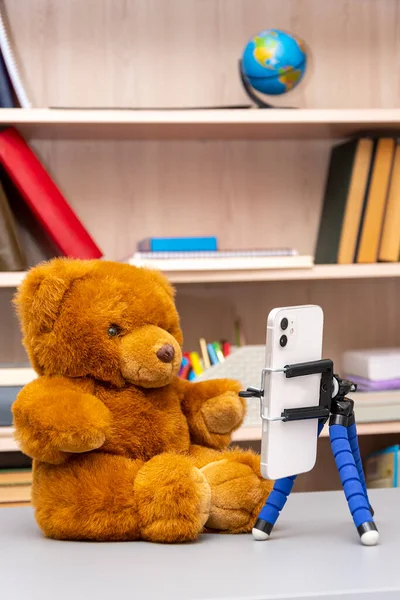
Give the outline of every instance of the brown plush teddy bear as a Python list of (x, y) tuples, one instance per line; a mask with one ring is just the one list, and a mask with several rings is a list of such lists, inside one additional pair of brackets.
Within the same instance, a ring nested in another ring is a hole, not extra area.
[(159, 272), (112, 262), (55, 259), (30, 270), (17, 293), (16, 302), (28, 355), (39, 377), (23, 388), (13, 406), (14, 422), (22, 450), (34, 459), (32, 499), (38, 524), (46, 536), (59, 539), (126, 540), (145, 539), (158, 542), (173, 542), (195, 539), (204, 528), (234, 533), (250, 531), (272, 487), (271, 483), (260, 478), (259, 457), (249, 451), (227, 450), (231, 434), (243, 421), (244, 405), (238, 396), (239, 384), (229, 379), (190, 383), (177, 377), (181, 362), (182, 336), (172, 287)]

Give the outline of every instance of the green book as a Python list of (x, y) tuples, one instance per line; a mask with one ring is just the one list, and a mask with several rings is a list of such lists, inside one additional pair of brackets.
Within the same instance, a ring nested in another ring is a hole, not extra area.
[(0, 271), (22, 271), (27, 268), (27, 264), (18, 236), (15, 221), (3, 186), (0, 181)]
[(325, 188), (324, 199), (315, 254), (315, 264), (350, 264), (354, 262), (357, 249), (357, 244), (368, 192), (374, 157), (374, 141), (367, 138), (359, 138), (337, 145), (332, 149), (327, 179)]

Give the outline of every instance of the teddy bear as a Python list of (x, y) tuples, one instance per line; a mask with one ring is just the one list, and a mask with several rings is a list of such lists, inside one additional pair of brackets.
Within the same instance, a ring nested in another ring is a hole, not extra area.
[(12, 408), (16, 434), (21, 450), (33, 459), (32, 502), (37, 523), (46, 537), (70, 540), (143, 540), (168, 543), (194, 540), (203, 531), (233, 533), (250, 532), (272, 487), (272, 483), (261, 478), (259, 457), (252, 451), (229, 447), (232, 432), (242, 424), (246, 406), (238, 394), (241, 385), (232, 379), (189, 382), (178, 377), (182, 356), (183, 339), (172, 286), (162, 274), (153, 270), (105, 260), (81, 260), (57, 258), (31, 269), (16, 292), (15, 303), (23, 335), (23, 342), (38, 377), (21, 390)]

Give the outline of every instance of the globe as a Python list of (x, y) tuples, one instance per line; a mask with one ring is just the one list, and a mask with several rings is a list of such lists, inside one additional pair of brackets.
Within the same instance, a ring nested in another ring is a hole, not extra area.
[(303, 77), (306, 69), (307, 57), (304, 42), (296, 36), (277, 29), (267, 29), (254, 36), (247, 44), (242, 55), (241, 67), (243, 75), (255, 90), (270, 95), (278, 95), (286, 93), (298, 85)]

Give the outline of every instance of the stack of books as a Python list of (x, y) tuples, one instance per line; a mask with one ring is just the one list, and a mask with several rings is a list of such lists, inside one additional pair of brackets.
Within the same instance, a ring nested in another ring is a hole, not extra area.
[(375, 391), (396, 390), (400, 390), (400, 348), (383, 348), (379, 349), (371, 349), (348, 351), (343, 354), (343, 368), (347, 378), (357, 384), (358, 391), (370, 392)]
[(266, 269), (312, 268), (314, 259), (310, 256), (299, 256), (297, 251), (292, 248), (239, 249), (225, 250), (219, 250), (216, 237), (177, 237), (173, 238), (147, 238), (138, 243), (137, 252), (124, 261), (135, 266), (143, 266), (158, 269), (166, 272), (199, 271), (257, 270)]
[(55, 255), (60, 255), (84, 259), (99, 258), (103, 255), (86, 229), (59, 190), (48, 173), (30, 147), (16, 129), (11, 127), (0, 131), (0, 271), (24, 271), (29, 265), (29, 253), (24, 249), (23, 238), (31, 239), (41, 250), (45, 247), (45, 258), (50, 258)]
[(338, 264), (392, 262), (398, 262), (400, 258), (400, 145), (399, 140), (388, 137), (374, 139), (367, 136), (337, 145), (332, 150), (315, 255), (315, 264)]
[(0, 469), (0, 508), (18, 505), (29, 505), (31, 498), (32, 474), (32, 469)]

